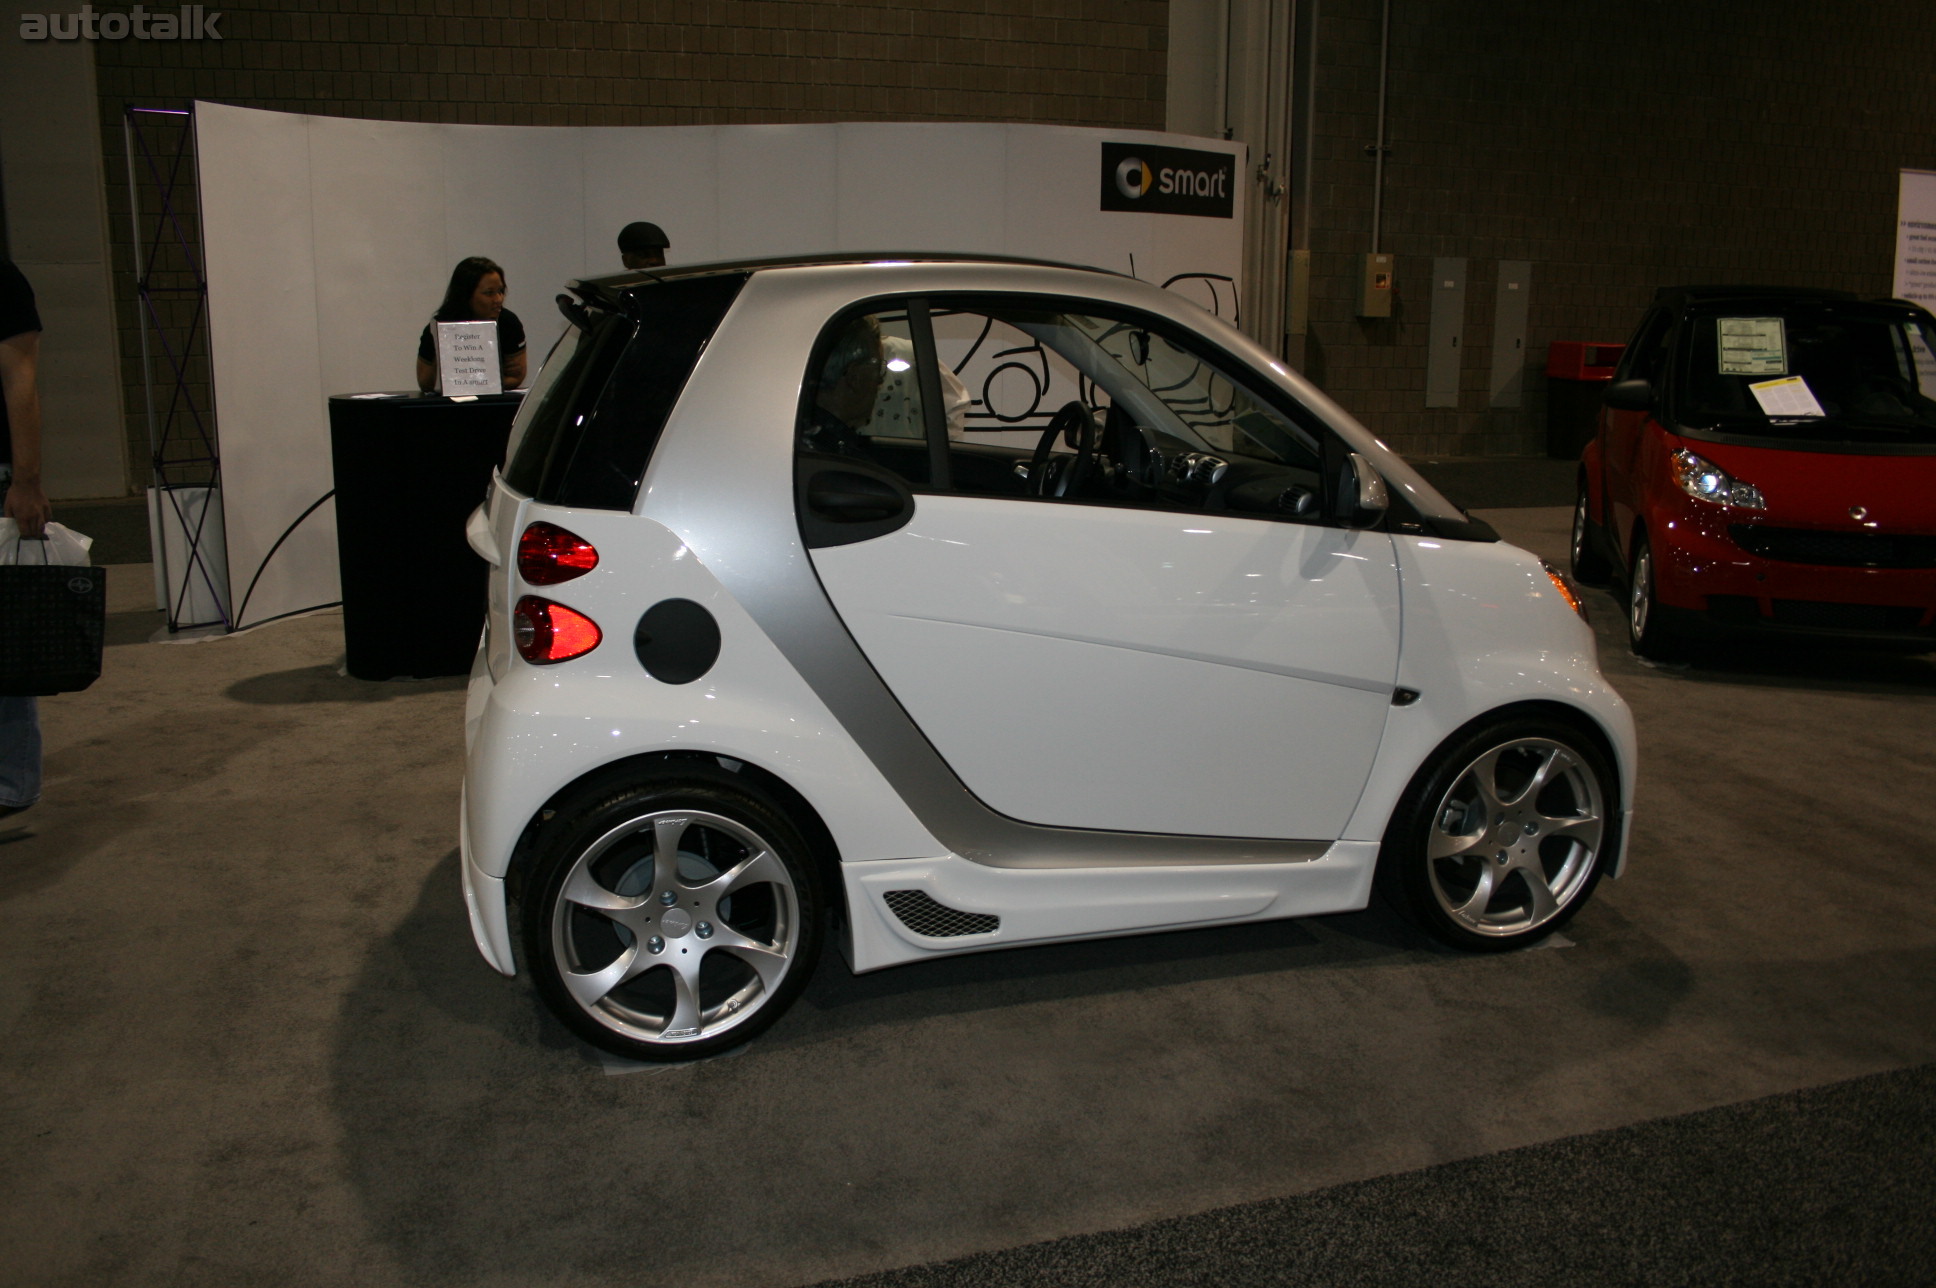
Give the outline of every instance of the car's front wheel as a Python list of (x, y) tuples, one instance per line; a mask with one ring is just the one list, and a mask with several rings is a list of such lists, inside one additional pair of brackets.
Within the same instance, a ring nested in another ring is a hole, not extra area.
[(802, 988), (818, 954), (822, 908), (817, 871), (808, 844), (778, 806), (725, 773), (702, 767), (609, 790), (560, 806), (537, 856), (521, 907), (523, 948), (537, 991), (558, 1018), (587, 1041), (621, 1056), (651, 1061), (696, 1059), (742, 1043), (775, 1022)]
[(1596, 544), (1590, 512), (1588, 485), (1583, 476), (1579, 481), (1571, 529), (1570, 552), (1571, 570), (1576, 581), (1584, 585), (1605, 586), (1609, 579), (1611, 570), (1607, 560)]
[(1627, 583), (1627, 621), (1630, 646), (1638, 657), (1660, 661), (1669, 660), (1677, 654), (1679, 642), (1661, 616), (1657, 600), (1657, 571), (1650, 544), (1645, 533), (1640, 531), (1635, 538)]
[(1453, 739), (1415, 778), (1392, 817), (1380, 854), (1378, 880), (1384, 897), (1438, 939), (1470, 951), (1500, 951), (1539, 941), (1572, 919), (1595, 887), (1617, 837), (1618, 779), (1600, 746), (1567, 722), (1542, 716), (1524, 716), (1482, 724)]

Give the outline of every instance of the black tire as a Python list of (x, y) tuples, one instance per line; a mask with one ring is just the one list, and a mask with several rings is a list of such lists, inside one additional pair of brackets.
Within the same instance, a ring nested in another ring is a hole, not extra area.
[(1467, 951), (1497, 952), (1536, 943), (1568, 923), (1590, 896), (1619, 841), (1619, 786), (1613, 767), (1598, 742), (1564, 720), (1530, 714), (1474, 723), (1453, 737), (1414, 778), (1392, 816), (1381, 849), (1376, 881), (1385, 900), (1438, 940)]
[(1630, 647), (1638, 657), (1658, 661), (1672, 660), (1680, 653), (1680, 642), (1671, 629), (1662, 621), (1656, 596), (1654, 563), (1650, 545), (1643, 530), (1635, 535), (1626, 584), (1626, 617)]
[(775, 1022), (805, 986), (820, 952), (824, 906), (818, 867), (808, 842), (777, 804), (724, 770), (695, 765), (562, 804), (539, 845), (519, 909), (524, 963), (541, 998), (557, 1018), (586, 1041), (615, 1054), (643, 1061), (692, 1060), (743, 1044)]
[(1589, 495), (1586, 481), (1583, 476), (1579, 482), (1570, 541), (1570, 563), (1573, 579), (1585, 586), (1604, 587), (1610, 582), (1612, 569), (1599, 544), (1597, 527), (1592, 523), (1589, 506)]

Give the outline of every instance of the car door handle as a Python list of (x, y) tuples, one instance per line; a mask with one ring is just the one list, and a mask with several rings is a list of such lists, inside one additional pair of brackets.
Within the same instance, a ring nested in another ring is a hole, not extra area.
[(820, 471), (810, 479), (807, 489), (807, 502), (817, 513), (839, 522), (862, 522), (886, 519), (900, 514), (906, 507), (904, 496), (885, 481), (859, 473), (838, 469)]

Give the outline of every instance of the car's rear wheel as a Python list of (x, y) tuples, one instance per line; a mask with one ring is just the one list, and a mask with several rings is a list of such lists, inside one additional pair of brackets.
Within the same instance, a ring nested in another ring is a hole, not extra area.
[(1669, 660), (1678, 654), (1679, 641), (1661, 617), (1657, 600), (1655, 561), (1645, 532), (1636, 534), (1627, 582), (1627, 621), (1630, 645), (1635, 655), (1652, 660)]
[(744, 787), (699, 769), (592, 795), (558, 810), (529, 880), (521, 911), (524, 954), (540, 995), (558, 1018), (586, 1041), (624, 1057), (653, 1061), (696, 1059), (742, 1043), (777, 1020), (806, 982), (818, 953), (822, 907), (813, 855), (799, 831), (773, 803)]
[(1571, 530), (1570, 557), (1571, 570), (1575, 580), (1585, 585), (1605, 586), (1608, 582), (1612, 568), (1596, 544), (1590, 513), (1587, 482), (1583, 477), (1579, 483)]
[(1527, 715), (1478, 726), (1451, 741), (1415, 778), (1394, 814), (1381, 849), (1378, 878), (1383, 895), (1434, 937), (1468, 951), (1501, 951), (1541, 940), (1568, 922), (1590, 896), (1617, 841), (1619, 781), (1599, 744), (1562, 720)]

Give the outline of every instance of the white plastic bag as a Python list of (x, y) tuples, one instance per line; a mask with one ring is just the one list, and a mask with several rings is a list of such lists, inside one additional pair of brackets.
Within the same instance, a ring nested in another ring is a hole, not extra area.
[(31, 564), (43, 563), (59, 565), (90, 566), (90, 552), (93, 538), (73, 531), (58, 522), (47, 522), (44, 531), (44, 540), (21, 540), (16, 520), (0, 516), (0, 564), (26, 563)]

